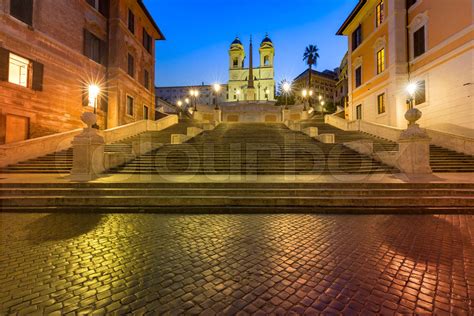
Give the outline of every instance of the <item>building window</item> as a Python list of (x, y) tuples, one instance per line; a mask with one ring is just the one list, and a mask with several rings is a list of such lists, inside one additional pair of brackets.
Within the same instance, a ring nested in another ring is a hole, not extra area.
[(151, 53), (152, 51), (152, 37), (147, 33), (145, 29), (143, 29), (143, 45), (147, 51)]
[(422, 27), (415, 32), (414, 32), (413, 36), (414, 44), (414, 58), (416, 58), (424, 54), (425, 52), (425, 26), (422, 26)]
[(148, 120), (149, 118), (149, 107), (145, 105), (143, 107), (143, 118), (144, 120)]
[(144, 87), (147, 89), (149, 89), (150, 85), (149, 78), (149, 72), (146, 70), (144, 70)]
[(426, 83), (424, 80), (422, 81), (417, 82), (417, 90), (415, 96), (415, 105), (419, 105), (425, 103), (426, 101)]
[(357, 120), (361, 120), (362, 118), (362, 105), (360, 104), (361, 105), (357, 105), (356, 108), (356, 118)]
[(9, 64), (8, 81), (11, 83), (26, 87), (28, 86), (28, 77), (30, 61), (27, 59), (21, 57), (14, 54), (10, 53), (9, 60)]
[(384, 1), (382, 0), (376, 7), (376, 27), (380, 26), (383, 23), (384, 19)]
[(361, 86), (362, 82), (362, 68), (360, 65), (357, 69), (356, 67), (355, 74), (355, 84), (356, 88), (360, 86)]
[(128, 54), (128, 69), (127, 71), (129, 76), (134, 77), (135, 69), (134, 57), (130, 54)]
[(264, 56), (264, 64), (265, 66), (269, 66), (270, 64), (269, 56)]
[(33, 10), (33, 0), (11, 0), (10, 3), (10, 14), (17, 19), (31, 26), (32, 26)]
[(407, 0), (406, 4), (407, 8), (407, 9), (414, 5), (417, 1), (418, 0)]
[(236, 68), (238, 67), (239, 61), (238, 63), (238, 58), (234, 58), (233, 61), (233, 67)]
[(130, 116), (133, 116), (134, 112), (134, 101), (133, 97), (127, 95), (126, 108), (126, 114)]
[(132, 11), (130, 9), (128, 12), (128, 28), (134, 35), (135, 31), (135, 17)]
[(90, 59), (98, 63), (105, 65), (106, 61), (107, 52), (106, 43), (98, 38), (87, 30), (84, 30), (84, 55)]
[(378, 114), (382, 114), (385, 113), (386, 108), (385, 107), (385, 95), (384, 93), (377, 96), (377, 104)]
[(377, 74), (378, 74), (382, 73), (385, 69), (385, 49), (383, 48), (377, 52)]
[(352, 33), (352, 50), (358, 49), (356, 48), (361, 44), (362, 40), (362, 27), (360, 24), (357, 29)]

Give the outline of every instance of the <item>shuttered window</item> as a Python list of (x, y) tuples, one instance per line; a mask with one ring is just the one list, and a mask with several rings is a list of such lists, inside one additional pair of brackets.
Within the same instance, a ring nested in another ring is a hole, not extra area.
[(132, 11), (130, 9), (128, 12), (128, 29), (131, 31), (129, 32), (135, 33), (135, 17)]
[(425, 103), (426, 101), (426, 83), (424, 80), (422, 81), (417, 82), (417, 88), (415, 96), (415, 105), (419, 105)]
[(127, 71), (129, 76), (134, 77), (135, 71), (135, 64), (134, 57), (130, 54), (128, 54), (128, 69)]
[(84, 30), (84, 55), (98, 63), (105, 65), (107, 64), (107, 58), (108, 52), (107, 43), (101, 40), (93, 34), (88, 31), (89, 30)]
[(36, 91), (43, 91), (43, 74), (44, 68), (43, 64), (20, 56), (0, 47), (0, 81), (7, 81), (13, 84), (25, 87), (30, 87)]
[(414, 44), (414, 58), (418, 57), (424, 54), (425, 52), (425, 27), (423, 26), (413, 34)]
[(362, 42), (362, 27), (360, 24), (357, 29), (353, 32), (352, 37), (352, 50), (354, 50), (359, 47), (359, 46)]
[(152, 37), (147, 33), (145, 29), (143, 29), (143, 45), (147, 51), (151, 53), (152, 51)]
[(144, 87), (147, 89), (151, 88), (150, 87), (150, 83), (149, 72), (146, 70), (144, 70)]
[(10, 0), (10, 14), (14, 17), (23, 22), (31, 26), (32, 26), (33, 14), (33, 0)]
[(355, 86), (357, 87), (361, 86), (362, 82), (362, 67), (358, 67), (357, 69), (356, 67), (355, 74)]
[(386, 109), (385, 104), (385, 94), (381, 94), (377, 96), (377, 106), (378, 114), (382, 114), (385, 113)]

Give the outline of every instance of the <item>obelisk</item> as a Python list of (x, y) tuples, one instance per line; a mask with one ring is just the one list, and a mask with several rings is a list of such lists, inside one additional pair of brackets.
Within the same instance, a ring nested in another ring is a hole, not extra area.
[(249, 74), (247, 92), (247, 100), (250, 101), (255, 101), (255, 91), (254, 82), (253, 63), (253, 50), (252, 37), (250, 37), (250, 46), (249, 51), (250, 49), (249, 56)]

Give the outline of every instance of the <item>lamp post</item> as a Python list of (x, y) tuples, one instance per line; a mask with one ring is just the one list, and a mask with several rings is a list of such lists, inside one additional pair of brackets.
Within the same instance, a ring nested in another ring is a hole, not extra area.
[(182, 108), (183, 102), (180, 100), (178, 100), (177, 103), (178, 109), (178, 113), (179, 117), (182, 117)]
[(290, 94), (291, 90), (291, 84), (287, 81), (285, 81), (282, 86), (283, 91), (285, 95), (285, 109), (288, 109), (288, 95)]
[(409, 83), (407, 87), (407, 91), (409, 95), (409, 109), (413, 109), (414, 106), (414, 102), (416, 94), (417, 88), (418, 88), (416, 83)]
[(215, 110), (219, 110), (218, 99), (221, 89), (222, 88), (220, 84), (216, 83), (213, 86), (213, 90), (215, 94)]
[[(94, 111), (93, 112), (95, 116), (97, 113), (97, 103), (98, 97), (100, 94), (100, 88), (98, 85), (94, 84), (90, 84), (88, 88), (88, 92), (89, 106), (92, 107), (93, 107)], [(91, 126), (94, 128), (99, 129), (99, 127), (97, 123), (95, 123)]]
[(194, 112), (198, 111), (197, 108), (197, 98), (199, 95), (199, 91), (195, 89), (193, 89), (190, 91), (190, 95), (191, 95), (194, 106)]
[(306, 105), (306, 99), (308, 95), (308, 90), (306, 89), (305, 88), (302, 92), (303, 102), (304, 106), (303, 111), (306, 111), (307, 110)]

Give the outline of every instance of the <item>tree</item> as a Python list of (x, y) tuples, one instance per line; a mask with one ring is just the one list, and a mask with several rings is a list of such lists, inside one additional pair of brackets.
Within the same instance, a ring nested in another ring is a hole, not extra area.
[[(310, 45), (306, 47), (303, 57), (303, 62), (304, 60), (307, 64), (309, 69), (308, 82), (308, 89), (311, 89), (311, 84), (312, 70), (313, 64), (316, 68), (317, 64), (317, 61), (320, 56), (319, 55), (319, 50), (317, 46), (315, 45)], [(311, 101), (309, 98), (309, 104), (311, 107)]]

